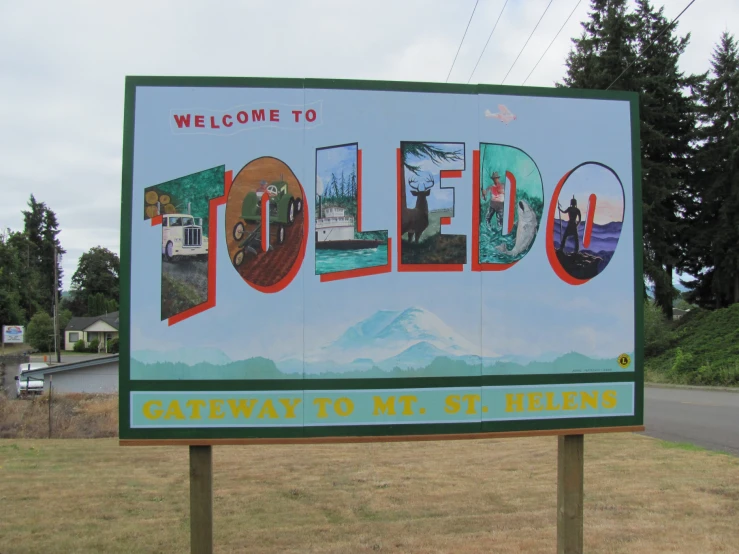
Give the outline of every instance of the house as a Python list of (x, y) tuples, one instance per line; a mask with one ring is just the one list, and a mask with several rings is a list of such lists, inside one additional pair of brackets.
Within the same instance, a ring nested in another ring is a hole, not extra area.
[(119, 361), (119, 354), (107, 356), (92, 358), (84, 361), (50, 366), (25, 372), (23, 376), (32, 379), (43, 379), (43, 390), (47, 395), (53, 385), (53, 393), (117, 393), (118, 389)]
[(92, 317), (75, 317), (71, 319), (65, 329), (65, 350), (72, 351), (76, 342), (82, 339), (87, 347), (94, 340), (98, 340), (100, 347), (100, 351), (107, 352), (107, 348), (109, 341), (115, 338), (117, 339), (119, 334), (119, 312), (113, 312), (108, 314)]

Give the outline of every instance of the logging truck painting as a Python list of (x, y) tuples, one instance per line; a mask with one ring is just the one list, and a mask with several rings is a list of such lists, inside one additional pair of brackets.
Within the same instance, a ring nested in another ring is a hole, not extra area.
[(162, 257), (171, 262), (184, 257), (207, 256), (208, 252), (208, 237), (203, 235), (202, 218), (195, 218), (188, 214), (180, 214), (176, 213), (163, 216), (162, 221)]

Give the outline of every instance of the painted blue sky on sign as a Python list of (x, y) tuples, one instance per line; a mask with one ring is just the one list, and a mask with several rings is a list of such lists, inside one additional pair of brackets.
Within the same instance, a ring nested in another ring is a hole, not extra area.
[[(614, 169), (624, 183), (626, 206), (631, 206), (631, 162), (629, 106), (624, 102), (495, 95), (470, 95), (395, 93), (370, 91), (203, 88), (140, 89), (137, 99), (133, 206), (141, 205), (144, 187), (222, 164), (236, 173), (252, 159), (271, 155), (286, 162), (299, 178), (309, 198), (305, 205), (312, 213), (317, 148), (355, 142), (363, 152), (363, 228), (388, 230), (396, 242), (396, 151), (402, 141), (465, 142), (466, 169), (461, 179), (449, 179), (448, 186), (455, 186), (456, 214), (445, 232), (467, 235), (468, 260), (462, 273), (393, 273), (326, 283), (314, 275), (313, 228), (308, 235), (308, 247), (302, 268), (292, 284), (278, 294), (262, 294), (248, 287), (233, 268), (225, 247), (217, 248), (217, 307), (170, 327), (159, 321), (160, 245), (162, 229), (148, 225), (135, 213), (132, 226), (132, 351), (153, 350), (164, 352), (186, 347), (218, 349), (234, 360), (257, 356), (278, 360), (295, 357), (332, 343), (350, 327), (382, 310), (402, 311), (413, 307), (428, 311), (461, 336), (479, 346), (483, 355), (526, 355), (534, 357), (574, 351), (600, 358), (634, 350), (632, 223), (628, 209), (618, 249), (607, 269), (594, 280), (577, 288), (562, 282), (547, 264), (543, 222), (530, 253), (506, 272), (471, 272), (472, 154), (481, 142), (508, 144), (525, 150), (539, 166), (544, 184), (545, 215), (556, 183), (568, 171), (585, 161), (599, 161)], [(167, 119), (171, 107), (181, 105), (221, 108), (264, 100), (293, 105), (320, 100), (323, 106), (323, 124), (306, 132), (269, 129), (232, 136), (171, 136)], [(518, 117), (510, 125), (483, 116), (485, 108), (503, 103)], [(219, 246), (223, 245), (224, 207), (219, 208)], [(398, 266), (393, 246), (393, 269)]]

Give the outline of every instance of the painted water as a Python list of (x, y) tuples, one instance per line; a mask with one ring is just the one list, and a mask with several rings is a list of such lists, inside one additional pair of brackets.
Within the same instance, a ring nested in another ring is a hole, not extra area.
[(388, 252), (387, 245), (385, 244), (374, 248), (351, 250), (316, 250), (316, 275), (386, 265), (388, 260)]

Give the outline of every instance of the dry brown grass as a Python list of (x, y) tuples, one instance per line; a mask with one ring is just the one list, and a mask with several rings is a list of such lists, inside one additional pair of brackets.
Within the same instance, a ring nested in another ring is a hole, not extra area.
[[(216, 552), (284, 553), (431, 552), (554, 552), (556, 532), (556, 438), (379, 444), (214, 447), (215, 537)], [(94, 440), (0, 440), (0, 553), (5, 554), (28, 552), (186, 552), (189, 548), (188, 450), (184, 447), (119, 447), (115, 439)], [(585, 437), (585, 552), (618, 553), (684, 552), (688, 553), (739, 552), (739, 458), (685, 448), (636, 435), (618, 434)]]
[[(51, 426), (52, 438), (91, 438), (116, 437), (118, 433), (118, 397), (114, 395), (66, 394), (52, 396)], [(45, 395), (23, 399), (15, 399), (9, 400), (0, 394), (0, 438), (49, 438), (49, 396)]]

